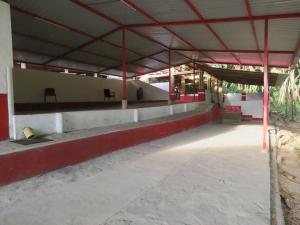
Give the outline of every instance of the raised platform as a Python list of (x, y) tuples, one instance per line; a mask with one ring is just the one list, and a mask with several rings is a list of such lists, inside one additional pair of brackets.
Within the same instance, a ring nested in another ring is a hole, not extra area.
[(221, 112), (217, 106), (213, 106), (209, 112), (203, 112), (195, 111), (167, 117), (166, 118), (156, 119), (135, 123), (124, 124), (116, 126), (83, 131), (73, 132), (66, 134), (62, 134), (50, 137), (56, 141), (36, 145), (29, 147), (21, 147), (14, 143), (0, 142), (0, 186), (14, 181), (27, 178), (56, 169), (75, 164), (101, 155), (106, 153), (163, 137), (216, 120), (219, 120), (222, 116)]
[[(90, 110), (109, 109), (120, 109), (121, 105), (120, 101), (101, 101), (97, 102), (60, 102), (54, 103), (56, 102), (42, 103), (15, 103), (15, 111), (17, 115), (46, 113), (59, 112), (65, 111), (63, 112), (74, 111)], [(154, 101), (128, 101), (128, 108), (136, 108), (149, 107), (167, 105), (169, 101), (165, 100), (158, 100)]]
[(12, 138), (15, 139), (23, 139), (23, 127), (31, 127), (36, 135), (47, 135), (55, 133), (62, 133), (71, 132), (84, 129), (88, 129), (129, 123), (143, 121), (151, 119), (160, 118), (182, 113), (193, 111), (200, 107), (207, 107), (208, 104), (196, 102), (174, 104), (170, 105), (164, 102), (151, 101), (153, 102), (141, 102), (129, 105), (128, 109), (120, 109), (120, 106), (116, 107), (112, 106), (105, 109), (89, 109), (70, 111), (63, 111), (43, 113), (28, 113), (21, 115), (13, 115)]

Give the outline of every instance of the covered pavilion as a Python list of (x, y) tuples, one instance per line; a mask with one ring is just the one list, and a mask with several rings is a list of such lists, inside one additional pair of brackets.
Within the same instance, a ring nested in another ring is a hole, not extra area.
[[(269, 84), (277, 83), (276, 76), (269, 73), (270, 67), (291, 67), (300, 58), (300, 0), (282, 0), (169, 0), (161, 1), (139, 0), (115, 0), (107, 1), (83, 0), (45, 1), (23, 0), (0, 1), (0, 25), (1, 29), (0, 42), (0, 140), (6, 140), (10, 137), (15, 113), (14, 106), (12, 68), (24, 63), (29, 67), (44, 70), (68, 71), (74, 73), (82, 73), (99, 75), (114, 75), (122, 78), (122, 108), (127, 109), (127, 80), (149, 73), (169, 68), (169, 101), (173, 101), (173, 94), (171, 67), (187, 63), (199, 64), (203, 69), (212, 70), (220, 80), (231, 79), (232, 82), (241, 82), (249, 84), (259, 84), (264, 86), (263, 121), (263, 147), (267, 148), (267, 134), (269, 115)], [(251, 76), (240, 72), (237, 79), (232, 79), (232, 74), (228, 76), (228, 71), (217, 71), (208, 67), (206, 63), (264, 66), (264, 73)]]

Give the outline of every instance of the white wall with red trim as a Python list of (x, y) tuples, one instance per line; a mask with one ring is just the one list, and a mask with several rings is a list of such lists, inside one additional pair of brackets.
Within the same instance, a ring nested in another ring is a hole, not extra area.
[(263, 117), (263, 98), (262, 94), (256, 93), (248, 93), (247, 92), (245, 101), (242, 101), (242, 94), (240, 93), (227, 93), (229, 94), (224, 94), (224, 101), (223, 106), (241, 106), (241, 110), (243, 115), (247, 116), (251, 116), (255, 119), (262, 119)]
[(10, 8), (8, 4), (0, 0), (0, 140), (4, 140), (9, 138), (13, 132), (13, 126), (12, 116), (14, 113), (12, 98), (12, 92), (9, 92), (12, 90), (11, 73), (11, 69), (13, 66), (12, 36), (11, 27), (11, 19)]
[(15, 128), (14, 139), (20, 139), (24, 137), (22, 131), (24, 127), (31, 127), (36, 135), (46, 135), (56, 133), (68, 132), (77, 130), (88, 129), (107, 126), (129, 123), (148, 120), (196, 110), (201, 107), (204, 112), (207, 109), (211, 109), (211, 105), (207, 105), (206, 103), (195, 102), (191, 103), (186, 103), (173, 105), (142, 108), (136, 109), (104, 110), (82, 111), (53, 113), (43, 114), (21, 115), (14, 115), (14, 126)]

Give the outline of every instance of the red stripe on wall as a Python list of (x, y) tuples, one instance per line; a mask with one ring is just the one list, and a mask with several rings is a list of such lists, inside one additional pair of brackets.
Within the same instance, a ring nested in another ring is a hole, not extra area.
[(0, 141), (3, 140), (5, 140), (9, 138), (9, 126), (8, 109), (7, 94), (0, 94)]
[(27, 178), (43, 173), (94, 158), (101, 155), (124, 148), (164, 137), (180, 132), (187, 129), (199, 126), (213, 120), (221, 119), (222, 115), (218, 107), (214, 106), (211, 112), (179, 120), (137, 128), (105, 134), (97, 136), (66, 142), (59, 143), (20, 152), (17, 152), (0, 156), (0, 185), (11, 183), (11, 182)]

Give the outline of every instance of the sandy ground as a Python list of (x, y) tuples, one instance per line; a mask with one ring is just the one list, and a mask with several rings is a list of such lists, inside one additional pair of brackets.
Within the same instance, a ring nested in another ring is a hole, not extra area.
[(0, 225), (133, 225), (268, 225), (270, 207), (268, 154), (260, 149), (261, 125), (247, 125), (243, 124), (238, 126), (215, 124), (210, 124), (175, 135), (155, 141), (118, 151), (80, 164), (55, 171), (44, 175), (19, 182), (0, 188)]

